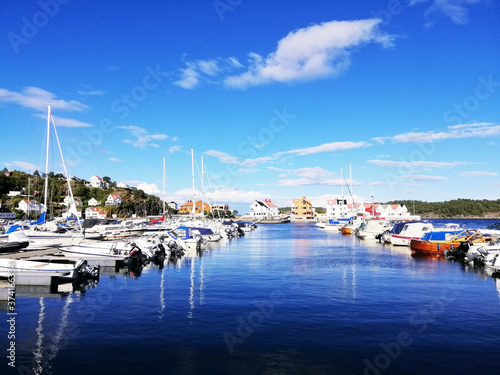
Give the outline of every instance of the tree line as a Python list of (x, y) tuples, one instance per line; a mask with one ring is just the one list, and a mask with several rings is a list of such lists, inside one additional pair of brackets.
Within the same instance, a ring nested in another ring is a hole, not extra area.
[[(108, 176), (101, 178), (108, 183), (109, 188), (103, 189), (87, 186), (87, 181), (79, 179), (71, 179), (71, 188), (75, 199), (81, 200), (82, 206), (78, 207), (84, 212), (88, 205), (88, 201), (93, 198), (100, 202), (98, 206), (104, 207), (107, 197), (111, 194), (119, 195), (124, 202), (118, 206), (105, 206), (109, 216), (115, 214), (119, 217), (130, 217), (133, 213), (138, 216), (159, 215), (163, 213), (163, 203), (159, 197), (147, 194), (143, 190), (134, 188), (126, 189), (116, 187), (116, 182), (112, 182)], [(45, 199), (44, 187), (45, 183), (45, 174), (35, 171), (33, 175), (18, 171), (8, 171), (4, 169), (4, 173), (0, 173), (0, 192), (3, 207), (7, 207), (20, 218), (24, 217), (24, 213), (17, 209), (19, 202), (29, 194), (30, 198), (42, 203)], [(55, 217), (67, 210), (62, 203), (65, 197), (69, 195), (67, 181), (62, 174), (55, 174), (51, 171), (47, 176), (48, 184), (47, 199), (49, 216)], [(18, 195), (13, 197), (8, 196), (9, 191), (24, 189), (23, 196)], [(170, 214), (175, 213), (171, 208), (165, 207)]]
[(500, 200), (490, 200), (457, 199), (453, 200), (440, 202), (432, 202), (407, 200), (391, 201), (385, 204), (398, 204), (405, 205), (409, 212), (422, 216), (447, 218), (450, 217), (483, 217), (487, 214), (492, 214), (497, 217), (500, 216)]

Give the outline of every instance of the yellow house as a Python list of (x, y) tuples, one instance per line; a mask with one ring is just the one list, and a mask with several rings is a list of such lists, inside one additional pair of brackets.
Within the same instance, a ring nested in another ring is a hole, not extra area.
[(294, 205), (292, 208), (291, 217), (292, 220), (302, 221), (309, 220), (315, 220), (316, 212), (312, 206), (311, 201), (307, 199), (304, 195), (301, 199), (293, 199), (292, 201)]
[[(200, 200), (195, 202), (195, 214), (202, 214), (210, 212), (210, 205)], [(192, 214), (193, 210), (193, 203), (192, 201), (188, 201), (180, 206), (180, 208), (178, 212), (180, 214)]]

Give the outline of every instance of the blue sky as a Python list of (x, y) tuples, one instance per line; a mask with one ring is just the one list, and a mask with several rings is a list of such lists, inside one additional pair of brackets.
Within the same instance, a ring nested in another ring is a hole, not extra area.
[[(255, 199), (270, 198), (280, 206), (291, 206), (291, 200), (306, 195), (316, 207), (324, 205), (328, 199), (349, 191), (342, 187), (352, 165), (354, 195), (360, 199), (382, 201), (404, 199), (439, 201), (459, 198), (500, 199), (500, 110), (500, 40), (498, 36), (500, 5), (494, 0), (463, 0), (315, 1), (256, 1), (234, 0), (206, 1), (99, 1), (49, 0), (29, 3), (10, 0), (2, 2), (1, 42), (0, 119), (2, 126), (0, 161), (4, 167), (31, 172), (45, 169), (46, 105), (51, 105), (69, 174), (88, 179), (95, 174), (124, 182), (163, 197), (163, 157), (166, 162), (166, 199), (182, 203), (191, 197), (191, 147), (200, 171), (202, 155), (206, 166), (205, 185), (209, 199), (245, 212)], [(51, 151), (51, 170), (62, 171), (57, 151)], [(201, 180), (197, 171), (196, 188), (201, 191)]]

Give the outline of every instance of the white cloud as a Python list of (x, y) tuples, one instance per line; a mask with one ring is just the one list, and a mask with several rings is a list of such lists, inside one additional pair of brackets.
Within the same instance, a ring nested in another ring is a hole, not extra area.
[(160, 191), (155, 183), (148, 183), (143, 181), (137, 180), (126, 180), (128, 181), (124, 181), (127, 185), (135, 187), (138, 189), (142, 190), (146, 193), (152, 195), (156, 195), (160, 193)]
[[(58, 127), (83, 128), (88, 127), (94, 127), (94, 125), (84, 122), (73, 119), (64, 118), (57, 116), (52, 115), (52, 117), (57, 128)], [(34, 116), (45, 119), (47, 118), (47, 114), (41, 113), (39, 113)]]
[(402, 161), (380, 160), (374, 159), (372, 160), (368, 160), (369, 163), (375, 164), (381, 166), (393, 167), (410, 168), (449, 168), (454, 167), (460, 165), (466, 165), (470, 163), (464, 162), (445, 162), (423, 161), (416, 161), (410, 162)]
[(258, 157), (260, 158), (248, 159), (247, 159), (242, 162), (241, 163), (242, 166), (252, 167), (257, 165), (266, 163), (275, 159), (275, 157)]
[(41, 168), (35, 164), (27, 162), (21, 161), (13, 161), (11, 164), (15, 166), (17, 166), (21, 168), (25, 171), (30, 171), (34, 172), (36, 170), (40, 170)]
[(419, 175), (405, 175), (407, 176), (402, 176), (402, 178), (413, 181), (418, 182), (431, 182), (446, 181), (449, 179), (443, 176), (439, 176)]
[[(248, 52), (248, 59), (246, 67), (234, 57), (189, 61), (185, 62), (185, 68), (179, 69), (180, 77), (174, 84), (186, 89), (193, 89), (203, 82), (214, 84), (223, 84), (227, 87), (236, 88), (245, 88), (249, 86), (273, 82), (287, 82), (311, 80), (337, 75), (346, 70), (350, 64), (352, 52), (361, 46), (370, 43), (377, 43), (385, 47), (391, 46), (395, 37), (380, 31), (381, 19), (367, 19), (350, 21), (332, 21), (314, 25), (293, 31), (278, 42), (276, 50), (265, 57), (253, 52)], [(246, 69), (244, 73), (237, 73), (242, 69)]]
[(184, 69), (180, 69), (181, 73), (181, 78), (173, 83), (174, 84), (179, 86), (185, 89), (190, 89), (194, 88), (198, 85), (200, 81), (198, 72), (193, 68), (189, 67)]
[[(408, 6), (411, 6), (428, 2), (432, 2), (430, 6), (425, 12), (425, 16), (430, 19), (436, 14), (440, 14), (444, 15), (448, 17), (456, 24), (467, 24), (469, 21), (469, 11), (467, 6), (483, 2), (484, 3), (486, 2), (483, 0), (411, 0)], [(427, 26), (430, 26), (434, 23), (430, 20)]]
[(179, 70), (181, 74), (178, 80), (172, 83), (186, 89), (192, 89), (198, 86), (201, 82), (216, 83), (213, 79), (223, 73), (229, 71), (236, 69), (240, 69), (242, 66), (235, 58), (231, 57), (232, 58), (224, 59), (198, 60), (185, 62), (186, 67)]
[(121, 162), (121, 160), (114, 157), (110, 157), (108, 160), (112, 162)]
[(366, 20), (344, 21), (333, 21), (314, 25), (291, 32), (284, 38), (279, 41), (276, 51), (272, 52), (265, 58), (255, 53), (250, 53), (249, 57), (251, 61), (249, 69), (241, 75), (227, 77), (224, 82), (227, 87), (241, 88), (271, 82), (287, 82), (316, 79), (339, 74), (350, 65), (351, 50), (355, 47), (372, 42), (381, 44), (385, 47), (390, 46), (394, 38), (380, 31), (379, 27), (380, 19), (367, 19)]
[(171, 146), (169, 149), (169, 153), (172, 154), (181, 150), (181, 146)]
[(142, 148), (149, 146), (155, 147), (159, 147), (159, 145), (150, 141), (155, 140), (163, 140), (167, 138), (167, 135), (161, 134), (150, 134), (146, 129), (136, 126), (118, 126), (117, 128), (123, 129), (128, 131), (132, 137), (136, 138), (132, 140), (123, 140), (123, 142), (133, 145), (133, 147)]
[[(320, 167), (312, 167), (310, 168), (302, 168), (294, 170), (283, 171), (279, 176), (279, 180), (277, 184), (281, 186), (320, 186), (318, 185), (327, 186), (341, 186), (345, 184), (345, 180), (334, 173), (326, 170)], [(353, 181), (353, 185), (360, 185), (360, 183)], [(295, 176), (300, 178), (289, 178)]]
[(68, 100), (57, 99), (56, 95), (43, 89), (35, 87), (25, 87), (22, 92), (15, 92), (0, 88), (0, 102), (13, 103), (23, 106), (22, 107), (34, 109), (40, 111), (46, 111), (47, 106), (50, 105), (52, 109), (68, 111), (80, 111), (90, 109), (87, 105), (75, 100)]
[(284, 152), (277, 153), (274, 155), (289, 154), (296, 154), (300, 156), (313, 154), (325, 152), (331, 152), (352, 149), (371, 146), (371, 144), (364, 142), (353, 142), (348, 141), (344, 142), (335, 142), (324, 144), (317, 146), (300, 149), (296, 149)]
[(97, 96), (102, 96), (106, 93), (102, 90), (98, 90), (84, 91), (80, 91), (82, 90), (76, 92), (80, 95)]
[(377, 137), (372, 139), (380, 143), (384, 143), (384, 141), (389, 140), (395, 143), (428, 143), (440, 140), (449, 139), (459, 139), (479, 137), (480, 138), (500, 136), (500, 125), (492, 123), (487, 123), (476, 123), (456, 125), (447, 127), (447, 131), (443, 131), (437, 132), (433, 131), (421, 132), (412, 132), (404, 133), (389, 137)]
[(221, 163), (228, 164), (239, 164), (238, 158), (226, 153), (214, 150), (209, 150), (204, 153), (204, 154), (210, 156), (217, 157)]
[(497, 172), (479, 171), (465, 171), (460, 173), (460, 176), (467, 177), (493, 177), (498, 176), (498, 173)]

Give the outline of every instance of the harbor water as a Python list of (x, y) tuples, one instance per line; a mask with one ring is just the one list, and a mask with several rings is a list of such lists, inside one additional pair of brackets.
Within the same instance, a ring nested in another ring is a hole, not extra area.
[[(49, 294), (35, 288), (16, 295), (15, 338), (9, 339), (11, 325), (5, 307), (0, 313), (1, 374), (94, 374), (427, 374), (500, 374), (498, 355), (500, 348), (500, 280), (479, 269), (441, 258), (414, 258), (407, 247), (395, 247), (323, 230), (313, 224), (264, 224), (240, 238), (228, 241), (200, 254), (186, 254), (183, 258), (166, 261), (164, 266), (149, 265), (141, 270), (103, 270), (99, 282), (78, 289)], [(469, 227), (483, 228), (495, 220), (453, 220)], [(14, 368), (8, 356), (13, 341), (14, 345)]]

